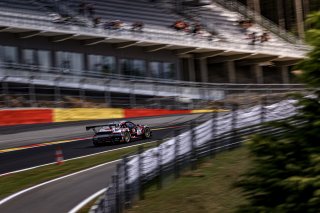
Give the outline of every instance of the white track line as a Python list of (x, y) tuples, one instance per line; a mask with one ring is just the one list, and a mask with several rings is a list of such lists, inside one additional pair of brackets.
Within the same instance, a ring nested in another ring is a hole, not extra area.
[(4, 203), (9, 201), (18, 196), (22, 194), (32, 190), (56, 181), (69, 177), (85, 172), (101, 167), (106, 165), (114, 163), (119, 161), (121, 160), (117, 160), (113, 161), (98, 165), (84, 170), (80, 171), (64, 176), (48, 181), (37, 185), (26, 189), (16, 193), (10, 196), (5, 198), (0, 201), (0, 205), (4, 204)]
[[(109, 150), (104, 151), (92, 154), (87, 155), (74, 158), (64, 160), (64, 162), (74, 160), (79, 159), (96, 155), (109, 152), (115, 151), (123, 149), (137, 146), (145, 144), (147, 144), (152, 143), (157, 141), (151, 141), (149, 142), (143, 143), (130, 146), (123, 147), (115, 149)], [(20, 170), (10, 172), (6, 173), (0, 174), (0, 178), (2, 176), (13, 174), (16, 173), (33, 169), (49, 165), (52, 165), (56, 163), (57, 162), (53, 162), (51, 163), (44, 164), (37, 166), (28, 168)], [(164, 140), (166, 140), (165, 138)]]
[[(72, 176), (88, 171), (98, 168), (102, 166), (114, 163), (120, 161), (121, 159), (117, 160), (116, 160), (102, 164), (83, 170), (64, 176), (45, 182), (26, 189), (9, 196), (1, 200), (0, 201), (0, 205), (4, 204), (4, 203), (9, 201), (22, 194), (32, 190), (56, 181)], [(157, 141), (150, 141), (152, 142), (148, 142), (141, 144), (137, 144), (132, 146), (119, 148), (118, 149), (110, 150), (105, 151), (97, 153), (79, 157), (71, 159), (66, 160), (64, 161), (68, 161), (78, 159), (95, 155), (108, 152), (113, 151), (119, 150), (131, 147), (139, 146), (145, 144), (156, 142)], [(22, 170), (12, 172), (0, 175), (0, 176), (4, 176), (5, 175), (19, 172), (28, 170), (42, 166), (53, 164), (56, 162), (48, 164), (47, 164)]]
[(92, 195), (84, 200), (68, 212), (69, 213), (76, 213), (87, 204), (94, 199), (105, 192), (107, 188), (103, 188), (105, 189), (102, 189)]

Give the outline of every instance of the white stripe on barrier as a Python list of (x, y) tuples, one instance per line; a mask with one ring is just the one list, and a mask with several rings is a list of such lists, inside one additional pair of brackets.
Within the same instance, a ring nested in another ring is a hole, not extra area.
[[(216, 119), (215, 127), (216, 135), (219, 135), (231, 131), (233, 127), (233, 117), (235, 114), (235, 128), (245, 127), (261, 123), (261, 117), (262, 109), (265, 109), (265, 116), (264, 121), (270, 121), (288, 118), (296, 113), (296, 108), (293, 104), (297, 101), (290, 100), (286, 100), (271, 105), (262, 107), (259, 105), (243, 110), (239, 110), (219, 116)], [(194, 128), (196, 142), (194, 146), (198, 147), (210, 140), (212, 136), (212, 118), (204, 123)], [(159, 145), (159, 151), (163, 152), (161, 156), (161, 164), (164, 165), (173, 161), (175, 157), (175, 138), (173, 138)], [(191, 129), (175, 137), (180, 137), (179, 138), (179, 147), (178, 154), (181, 155), (185, 154), (191, 151), (192, 147), (192, 141)], [(152, 150), (150, 150), (140, 156), (143, 156), (142, 165), (144, 165), (142, 169), (142, 174), (146, 174), (153, 171), (157, 168), (157, 163), (153, 162), (158, 160), (151, 154)], [(129, 163), (129, 183), (131, 183), (137, 179), (139, 175), (139, 166), (138, 157), (137, 157)]]
[(77, 213), (77, 212), (91, 201), (97, 197), (105, 192), (107, 188), (103, 188), (105, 189), (102, 189), (92, 195), (84, 200), (68, 212), (69, 213)]

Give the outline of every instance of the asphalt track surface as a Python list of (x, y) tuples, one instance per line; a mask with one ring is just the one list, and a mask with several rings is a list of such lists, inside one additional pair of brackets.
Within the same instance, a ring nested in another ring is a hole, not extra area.
[[(103, 166), (55, 181), (28, 191), (0, 205), (0, 212), (6, 213), (7, 212), (23, 213), (28, 212), (38, 213), (68, 212), (83, 200), (98, 191), (106, 187), (110, 181), (115, 169), (116, 162), (103, 165)], [(94, 147), (89, 139), (59, 144), (62, 147), (65, 159), (71, 158), (104, 151), (151, 141), (163, 139), (174, 135), (174, 130), (180, 129), (182, 131), (189, 129), (188, 122), (195, 119), (199, 119), (203, 121), (209, 118), (208, 115), (180, 115), (164, 117), (131, 119), (135, 123), (148, 124), (152, 129), (156, 129), (153, 133), (152, 139), (135, 141), (131, 143), (108, 146)], [(1, 139), (11, 135), (10, 141), (15, 145), (27, 146), (31, 144), (35, 141), (41, 140), (44, 133), (52, 142), (52, 139), (69, 139), (74, 136), (83, 137), (89, 135), (82, 135), (85, 127), (89, 123), (78, 123), (71, 126), (60, 126), (43, 128), (43, 126), (35, 127), (35, 129), (31, 128), (16, 134), (17, 128), (13, 131), (9, 128), (2, 132), (0, 136), (0, 149), (9, 149), (13, 146), (8, 146), (8, 140), (2, 143)], [(3, 153), (0, 153), (0, 174), (6, 172), (52, 162), (55, 162), (54, 153), (56, 145), (48, 145), (48, 146), (25, 149)], [(61, 137), (65, 134), (65, 138)]]

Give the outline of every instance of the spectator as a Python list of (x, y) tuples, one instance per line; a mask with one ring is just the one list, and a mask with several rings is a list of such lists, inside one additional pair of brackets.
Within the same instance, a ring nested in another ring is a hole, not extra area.
[(265, 32), (261, 35), (260, 39), (260, 42), (263, 43), (269, 41), (270, 37), (268, 33), (266, 32)]
[(86, 3), (83, 1), (79, 3), (78, 10), (79, 15), (83, 15), (84, 16), (85, 15)]
[(201, 24), (197, 22), (197, 23), (193, 25), (192, 33), (195, 35), (196, 34), (197, 34), (201, 33), (202, 29), (202, 28)]
[(142, 32), (144, 25), (144, 23), (140, 21), (136, 22), (135, 21), (132, 25), (132, 26), (131, 30), (134, 31)]
[(104, 29), (112, 29), (114, 25), (114, 22), (112, 21), (106, 21), (104, 24)]
[(93, 27), (96, 28), (101, 22), (101, 17), (95, 17), (93, 20)]
[(187, 23), (181, 20), (177, 20), (172, 26), (175, 30), (180, 31), (185, 30), (183, 31), (187, 30), (187, 29), (189, 26)]
[(257, 40), (258, 39), (257, 34), (256, 32), (251, 33), (253, 34), (249, 34), (249, 37), (251, 40), (250, 44), (253, 45), (255, 45), (255, 43)]
[(90, 18), (93, 18), (95, 15), (95, 9), (93, 5), (92, 4), (88, 4), (87, 6), (87, 10)]

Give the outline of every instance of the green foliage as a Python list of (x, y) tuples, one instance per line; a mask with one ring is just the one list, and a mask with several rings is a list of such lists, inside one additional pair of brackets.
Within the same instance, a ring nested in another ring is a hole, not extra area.
[(313, 89), (313, 97), (300, 97), (298, 105), (299, 107), (299, 113), (294, 119), (303, 125), (292, 125), (287, 122), (278, 122), (271, 124), (273, 127), (282, 129), (285, 132), (280, 136), (260, 135), (254, 136), (248, 144), (249, 149), (254, 162), (252, 166), (237, 184), (242, 189), (249, 202), (248, 204), (240, 207), (238, 212), (265, 212), (316, 213), (320, 212), (320, 101), (320, 92), (316, 89), (320, 88), (320, 11), (309, 16), (308, 22), (313, 28), (307, 32), (307, 41), (314, 46), (313, 50), (309, 53), (307, 58), (297, 66), (304, 71), (300, 79)]
[(312, 87), (319, 88), (320, 86), (320, 12), (316, 12), (308, 16), (307, 22), (312, 28), (306, 32), (306, 39), (309, 44), (313, 46), (313, 50), (309, 53), (307, 58), (300, 63), (297, 67), (299, 69), (303, 70), (303, 74), (301, 76), (301, 80), (307, 84)]

